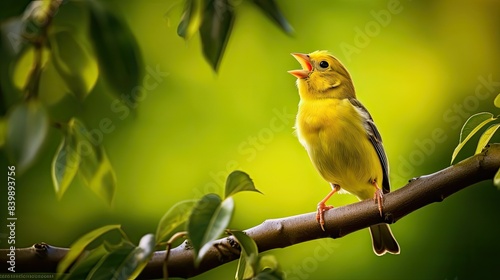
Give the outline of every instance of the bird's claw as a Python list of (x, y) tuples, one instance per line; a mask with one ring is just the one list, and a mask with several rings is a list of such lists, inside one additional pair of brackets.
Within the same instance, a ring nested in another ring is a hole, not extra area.
[(375, 201), (378, 205), (378, 209), (381, 217), (383, 217), (383, 195), (382, 191), (378, 188), (377, 187), (375, 191), (374, 198)]
[(316, 218), (317, 222), (319, 223), (322, 230), (325, 231), (324, 224), (325, 224), (324, 217), (324, 212), (330, 209), (335, 208), (333, 206), (320, 203), (317, 207)]

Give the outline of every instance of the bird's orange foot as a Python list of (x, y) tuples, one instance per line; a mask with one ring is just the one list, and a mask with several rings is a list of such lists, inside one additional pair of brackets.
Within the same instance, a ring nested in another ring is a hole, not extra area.
[(324, 224), (325, 224), (324, 217), (324, 212), (335, 207), (331, 206), (332, 205), (325, 205), (325, 203), (319, 203), (317, 206), (316, 219), (317, 221), (320, 225), (322, 230), (325, 231)]
[(383, 193), (381, 189), (379, 188), (377, 183), (375, 182), (377, 181), (373, 181), (372, 183), (376, 190), (375, 189), (374, 198), (375, 202), (378, 204), (378, 208), (381, 218), (383, 215)]

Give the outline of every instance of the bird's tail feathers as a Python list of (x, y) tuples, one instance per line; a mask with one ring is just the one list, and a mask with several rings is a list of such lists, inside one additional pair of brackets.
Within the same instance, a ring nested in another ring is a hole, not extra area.
[(397, 242), (392, 233), (388, 224), (377, 224), (369, 228), (371, 233), (373, 249), (376, 255), (379, 256), (386, 254), (384, 253), (399, 254), (400, 252), (400, 248)]

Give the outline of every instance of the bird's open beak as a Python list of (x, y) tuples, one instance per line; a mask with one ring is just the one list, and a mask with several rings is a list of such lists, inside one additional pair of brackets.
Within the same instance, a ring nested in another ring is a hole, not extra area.
[(299, 62), (302, 67), (302, 70), (291, 70), (287, 72), (289, 73), (300, 79), (306, 78), (308, 76), (312, 69), (312, 65), (310, 61), (310, 57), (307, 54), (295, 53), (290, 54)]

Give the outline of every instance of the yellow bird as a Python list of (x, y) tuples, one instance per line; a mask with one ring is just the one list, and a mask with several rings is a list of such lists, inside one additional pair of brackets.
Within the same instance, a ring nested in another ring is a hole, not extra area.
[[(325, 198), (318, 203), (316, 219), (324, 231), (324, 212), (334, 207), (325, 205), (327, 201), (335, 192), (345, 191), (354, 195), (361, 200), (374, 198), (378, 205), (378, 210), (382, 216), (383, 204), (383, 193), (390, 193), (389, 168), (381, 137), (369, 112), (356, 98), (354, 86), (349, 73), (342, 63), (326, 51), (316, 51), (309, 54), (292, 53), (304, 69), (288, 71), (297, 78), (297, 85), (300, 97), (299, 107), (295, 127), (299, 141), (305, 148), (314, 166), (325, 180), (330, 183), (332, 189)], [(378, 224), (370, 227), (373, 249), (376, 255), (382, 255), (386, 253), (399, 254), (400, 250), (399, 246), (387, 224)]]

